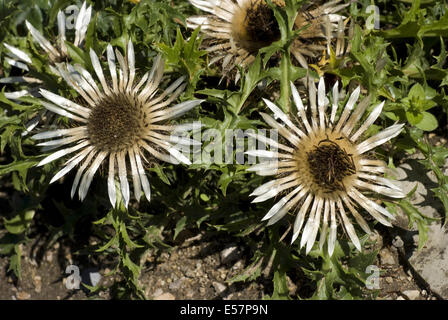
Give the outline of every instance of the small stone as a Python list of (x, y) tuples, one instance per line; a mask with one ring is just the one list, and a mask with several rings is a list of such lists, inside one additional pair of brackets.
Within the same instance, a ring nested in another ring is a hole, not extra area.
[(153, 294), (152, 296), (155, 297), (157, 297), (163, 294), (163, 290), (161, 288), (157, 288)]
[(412, 239), (414, 246), (418, 247), (419, 240), (419, 236), (420, 235), (416, 234), (412, 236)]
[(420, 296), (420, 292), (417, 290), (405, 290), (407, 291), (403, 291), (402, 293), (411, 300), (417, 300)]
[(215, 281), (215, 282), (212, 283), (213, 286), (217, 294), (221, 295), (227, 288), (228, 287), (223, 284)]
[(22, 291), (16, 294), (17, 299), (20, 300), (26, 300), (30, 299), (31, 295), (29, 293)]
[(393, 246), (397, 248), (400, 248), (404, 246), (404, 243), (400, 236), (396, 236), (392, 242)]
[(201, 287), (199, 290), (201, 294), (204, 294), (206, 290), (205, 289), (204, 287)]
[(161, 255), (161, 259), (166, 260), (168, 260), (170, 257), (169, 253), (165, 252), (164, 251)]
[(227, 296), (228, 297), (223, 298), (223, 300), (231, 300), (232, 299), (234, 294), (232, 293)]
[(386, 277), (385, 280), (387, 283), (392, 284), (393, 282), (393, 278), (391, 277)]
[(242, 269), (243, 265), (243, 262), (244, 261), (240, 260), (236, 262), (232, 267), (233, 270), (237, 270)]
[(53, 253), (51, 251), (47, 251), (49, 252), (46, 252), (45, 258), (47, 262), (48, 261), (50, 264), (53, 260)]
[(382, 264), (391, 265), (395, 264), (395, 260), (393, 256), (392, 255), (389, 250), (385, 249), (384, 249), (380, 251), (380, 256), (381, 262)]
[(395, 300), (406, 300), (401, 296), (400, 296)]
[(238, 248), (235, 244), (233, 244), (224, 249), (220, 252), (221, 262), (222, 264), (226, 264), (236, 260), (239, 258), (239, 253), (240, 255)]
[(35, 292), (38, 293), (42, 292), (41, 291), (42, 285), (42, 281), (40, 280), (42, 280), (40, 276), (35, 276), (33, 279), (33, 283), (35, 288)]
[(170, 293), (163, 293), (159, 295), (155, 297), (154, 296), (154, 300), (175, 300), (175, 296)]
[(191, 278), (195, 278), (195, 277), (197, 273), (198, 272), (196, 272), (192, 270), (187, 270), (187, 272), (185, 274), (186, 277)]
[(181, 286), (184, 280), (184, 278), (179, 278), (181, 279), (176, 280), (169, 285), (169, 289), (174, 291), (178, 290)]
[(227, 275), (226, 270), (220, 270), (220, 278), (223, 280), (225, 280)]

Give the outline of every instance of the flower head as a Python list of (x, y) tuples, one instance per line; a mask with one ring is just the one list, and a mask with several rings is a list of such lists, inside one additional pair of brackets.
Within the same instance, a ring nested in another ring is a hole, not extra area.
[[(150, 72), (145, 74), (137, 84), (135, 80), (136, 76), (133, 43), (129, 41), (125, 58), (109, 44), (107, 48), (107, 58), (110, 75), (110, 81), (105, 77), (98, 56), (91, 48), (90, 53), (91, 62), (102, 89), (97, 84), (90, 73), (78, 65), (73, 66), (69, 64), (58, 66), (58, 71), (69, 85), (82, 97), (83, 103), (77, 103), (43, 89), (39, 91), (46, 100), (41, 102), (47, 109), (80, 124), (73, 127), (44, 132), (34, 135), (34, 139), (55, 139), (38, 144), (42, 146), (61, 149), (43, 159), (38, 165), (43, 165), (69, 154), (74, 154), (50, 182), (58, 180), (79, 164), (71, 192), (72, 198), (78, 188), (79, 199), (84, 200), (94, 175), (102, 163), (108, 162), (108, 192), (111, 203), (115, 207), (116, 199), (115, 177), (118, 176), (122, 198), (127, 207), (130, 197), (128, 171), (132, 177), (135, 198), (139, 199), (142, 189), (149, 202), (150, 198), (150, 185), (143, 166), (143, 161), (152, 162), (159, 160), (176, 164), (180, 162), (190, 164), (189, 160), (178, 149), (179, 145), (195, 142), (190, 139), (171, 136), (172, 130), (185, 131), (192, 125), (171, 125), (166, 121), (180, 116), (202, 102), (202, 100), (187, 101), (168, 107), (186, 88), (185, 77), (179, 78), (157, 96), (164, 71), (164, 63), (160, 56), (156, 58)], [(116, 61), (118, 59), (118, 77)]]
[[(53, 44), (42, 35), (32, 24), (27, 21), (25, 23), (33, 38), (45, 52), (49, 59), (50, 67), (55, 74), (59, 75), (56, 67), (58, 63), (64, 62), (68, 57), (67, 47), (65, 43), (66, 39), (66, 18), (63, 12), (59, 11), (57, 16), (58, 26), (58, 37), (56, 43)], [(76, 47), (80, 47), (83, 43), (90, 20), (92, 8), (91, 6), (87, 7), (85, 2), (84, 2), (76, 18), (75, 27), (75, 36), (73, 43)], [(32, 61), (28, 54), (17, 48), (6, 43), (2, 44), (9, 50), (6, 60), (10, 65), (28, 72), (32, 65)], [(26, 76), (21, 77), (13, 77), (0, 79), (4, 83), (22, 82), (31, 83), (42, 83), (42, 80)], [(15, 99), (19, 98), (30, 93), (26, 89), (19, 92), (5, 93), (6, 98)]]
[[(17, 76), (1, 78), (0, 83), (21, 83), (25, 84), (22, 90), (4, 93), (7, 99), (16, 100), (20, 102), (20, 98), (24, 96), (33, 96), (40, 97), (39, 88), (43, 86), (43, 80), (27, 74), (30, 70), (38, 76), (41, 72), (35, 69), (30, 56), (25, 52), (7, 43), (3, 43), (7, 50), (6, 62), (10, 65), (19, 69), (26, 74), (22, 76)], [(69, 57), (66, 44), (66, 18), (63, 11), (59, 11), (57, 17), (58, 33), (58, 37), (55, 43), (49, 41), (30, 23), (26, 21), (26, 25), (31, 34), (32, 38), (38, 43), (48, 57), (49, 67), (54, 74), (59, 76), (57, 65), (66, 62)], [(73, 41), (74, 46), (79, 47), (83, 46), (87, 29), (90, 22), (92, 7), (87, 7), (85, 1), (77, 15), (74, 27), (75, 35)], [(47, 112), (43, 111), (34, 116), (26, 125), (26, 130), (21, 134), (25, 135), (32, 131), (39, 123), (42, 119), (47, 117)]]
[[(214, 55), (209, 65), (221, 61), (223, 74), (227, 74), (237, 66), (245, 67), (253, 62), (259, 49), (263, 48), (280, 39), (281, 34), (273, 11), (264, 0), (189, 0), (194, 6), (211, 14), (204, 16), (192, 16), (187, 19), (187, 26), (194, 29), (200, 27), (202, 32), (206, 35), (206, 50)], [(296, 28), (306, 28), (299, 35), (292, 47), (292, 52), (302, 65), (305, 60), (303, 55), (314, 56), (321, 53), (325, 46), (312, 40), (318, 38), (328, 38), (328, 33), (324, 29), (330, 29), (330, 34), (333, 26), (341, 17), (335, 13), (347, 5), (337, 5), (341, 0), (335, 0), (313, 9), (298, 13), (295, 23)], [(284, 0), (272, 0), (273, 5), (285, 6)]]
[(270, 151), (256, 150), (246, 152), (251, 155), (269, 158), (274, 161), (258, 164), (248, 169), (262, 175), (276, 175), (276, 179), (262, 185), (253, 191), (252, 195), (257, 197), (252, 202), (260, 202), (281, 195), (281, 199), (270, 209), (262, 220), (269, 220), (269, 225), (278, 221), (290, 211), (297, 210), (297, 215), (294, 223), (292, 242), (296, 240), (301, 232), (300, 248), (306, 245), (306, 253), (312, 249), (320, 226), (320, 249), (328, 238), (328, 251), (331, 256), (335, 245), (338, 223), (342, 226), (357, 249), (361, 251), (361, 246), (350, 217), (350, 214), (365, 232), (370, 233), (369, 227), (359, 211), (360, 207), (366, 211), (375, 219), (387, 226), (392, 226), (387, 218), (395, 218), (387, 210), (363, 193), (378, 194), (394, 198), (401, 198), (405, 196), (401, 190), (383, 175), (386, 171), (385, 163), (365, 154), (371, 150), (397, 136), (403, 128), (403, 124), (395, 124), (365, 140), (361, 140), (363, 133), (371, 126), (381, 113), (384, 102), (376, 106), (361, 125), (357, 127), (368, 106), (368, 99), (364, 99), (358, 106), (354, 108), (360, 94), (360, 87), (353, 91), (348, 100), (337, 121), (335, 121), (338, 107), (338, 83), (333, 88), (333, 100), (329, 119), (325, 110), (330, 102), (326, 96), (324, 80), (320, 78), (317, 91), (313, 81), (309, 82), (309, 109), (305, 107), (295, 86), (291, 82), (291, 88), (300, 121), (296, 124), (272, 102), (264, 100), (276, 118), (282, 121), (284, 126), (267, 114), (261, 113), (264, 120), (278, 132), (287, 142), (283, 144), (256, 134), (257, 139), (280, 151)]
[[(58, 26), (58, 32), (59, 32), (56, 46), (54, 46), (36, 29), (26, 20), (26, 25), (32, 36), (35, 40), (47, 54), (51, 63), (55, 64), (64, 61), (68, 56), (67, 48), (65, 43), (66, 39), (66, 18), (63, 12), (59, 11), (57, 16)], [(83, 43), (90, 20), (92, 8), (91, 6), (87, 7), (85, 1), (80, 9), (76, 18), (75, 26), (75, 38), (73, 43), (77, 48)]]

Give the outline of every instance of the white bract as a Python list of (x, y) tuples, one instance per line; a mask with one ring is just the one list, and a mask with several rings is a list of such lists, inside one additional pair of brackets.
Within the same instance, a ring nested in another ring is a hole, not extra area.
[(267, 123), (278, 131), (286, 141), (285, 146), (276, 142), (270, 143), (265, 139), (260, 140), (278, 151), (255, 150), (250, 152), (259, 156), (276, 158), (277, 168), (258, 164), (249, 169), (262, 176), (277, 175), (276, 180), (272, 180), (257, 188), (252, 194), (255, 198), (252, 202), (260, 202), (276, 197), (281, 198), (263, 218), (270, 225), (278, 221), (291, 211), (297, 211), (293, 229), (292, 243), (296, 240), (301, 232), (300, 247), (306, 246), (306, 254), (312, 249), (320, 228), (320, 249), (328, 240), (328, 251), (331, 256), (335, 246), (338, 224), (342, 226), (357, 249), (361, 251), (361, 245), (351, 220), (350, 215), (366, 233), (370, 233), (370, 228), (358, 210), (363, 209), (385, 226), (391, 226), (389, 219), (395, 218), (386, 209), (362, 193), (377, 194), (393, 198), (401, 198), (405, 196), (401, 189), (383, 175), (386, 171), (386, 166), (383, 161), (372, 159), (371, 155), (367, 156), (366, 153), (400, 134), (404, 124), (395, 124), (362, 141), (361, 136), (374, 122), (380, 114), (385, 102), (377, 105), (356, 131), (358, 124), (369, 105), (366, 98), (354, 108), (360, 94), (360, 87), (353, 91), (339, 117), (335, 122), (339, 97), (338, 84), (336, 83), (333, 90), (330, 118), (325, 114), (330, 101), (326, 96), (324, 81), (321, 77), (317, 90), (313, 81), (309, 80), (309, 105), (304, 104), (295, 86), (291, 83), (293, 99), (298, 111), (297, 118), (301, 122), (296, 124), (273, 103), (265, 99), (267, 106), (282, 123), (278, 122), (265, 113), (260, 113)]
[(53, 178), (51, 182), (56, 181), (76, 167), (78, 167), (71, 193), (72, 198), (77, 190), (80, 200), (84, 199), (94, 176), (101, 164), (108, 162), (108, 192), (111, 204), (115, 207), (117, 200), (115, 178), (118, 177), (119, 189), (126, 208), (130, 199), (130, 192), (128, 178), (128, 172), (132, 179), (135, 198), (139, 199), (143, 190), (146, 197), (150, 201), (150, 184), (144, 168), (144, 162), (151, 163), (158, 160), (176, 164), (181, 163), (190, 164), (190, 160), (181, 153), (181, 146), (189, 143), (198, 144), (191, 138), (174, 139), (174, 142), (182, 141), (182, 145), (174, 144), (171, 134), (174, 130), (178, 134), (187, 131), (191, 125), (170, 125), (168, 121), (178, 117), (200, 104), (203, 100), (190, 100), (169, 107), (186, 88), (185, 77), (179, 78), (161, 93), (159, 88), (164, 72), (164, 62), (160, 56), (156, 56), (151, 70), (137, 82), (133, 44), (129, 40), (126, 57), (109, 44), (107, 48), (108, 76), (104, 74), (98, 57), (94, 51), (90, 49), (90, 58), (100, 85), (96, 83), (91, 74), (80, 66), (67, 64), (58, 66), (58, 71), (65, 80), (83, 99), (84, 103), (78, 103), (43, 89), (39, 91), (45, 99), (42, 103), (47, 110), (68, 118), (79, 125), (71, 128), (42, 132), (33, 136), (34, 140), (54, 139), (38, 144), (47, 148), (62, 148), (43, 159), (38, 165), (43, 165), (70, 154), (74, 154), (65, 162), (64, 166)]

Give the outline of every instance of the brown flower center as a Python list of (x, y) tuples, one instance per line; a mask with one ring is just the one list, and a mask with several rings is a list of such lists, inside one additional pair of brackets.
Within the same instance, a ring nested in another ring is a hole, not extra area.
[(349, 154), (335, 142), (329, 139), (324, 139), (309, 152), (307, 154), (307, 159), (311, 173), (315, 183), (321, 187), (326, 192), (333, 192), (337, 190), (345, 191), (345, 187), (343, 183), (344, 178), (356, 173), (356, 168), (351, 154)]
[(111, 152), (115, 152), (127, 149), (133, 146), (140, 140), (145, 127), (145, 115), (141, 103), (133, 97), (126, 94), (120, 93), (104, 97), (92, 110), (90, 114), (87, 126), (89, 136), (91, 143), (101, 150)]
[(263, 2), (261, 3), (255, 3), (247, 9), (246, 18), (247, 28), (247, 32), (251, 40), (259, 46), (257, 49), (266, 46), (279, 39), (281, 34), (280, 33), (279, 27), (273, 11), (268, 5)]

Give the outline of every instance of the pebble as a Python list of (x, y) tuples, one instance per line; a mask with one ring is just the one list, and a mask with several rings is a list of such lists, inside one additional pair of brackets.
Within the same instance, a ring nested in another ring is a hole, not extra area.
[(227, 274), (226, 270), (222, 269), (221, 271), (220, 269), (220, 275), (219, 275), (222, 280), (225, 280), (227, 276)]
[(185, 274), (186, 277), (191, 278), (195, 278), (197, 274), (198, 273), (192, 270), (188, 270)]
[(384, 249), (380, 251), (380, 253), (381, 263), (384, 264), (392, 265), (395, 264), (395, 260), (393, 256), (392, 255), (389, 250), (385, 249)]
[(17, 299), (20, 300), (26, 300), (30, 299), (31, 295), (29, 293), (22, 291), (16, 294)]
[(160, 256), (161, 259), (164, 260), (168, 260), (170, 256), (169, 253), (165, 252), (163, 252)]
[(170, 283), (169, 288), (169, 289), (174, 291), (178, 290), (181, 286), (184, 280), (184, 278), (181, 278), (174, 281), (175, 282)]
[(404, 298), (401, 296), (400, 296), (395, 300), (405, 300), (405, 298)]
[(221, 262), (222, 264), (226, 264), (231, 262), (237, 260), (239, 256), (239, 252), (238, 247), (234, 244), (233, 244), (224, 249), (220, 252)]
[(42, 285), (42, 281), (40, 280), (42, 280), (40, 276), (35, 276), (33, 279), (33, 283), (35, 288), (35, 292), (38, 293), (42, 292), (41, 291)]
[(417, 246), (418, 246), (419, 240), (419, 236), (420, 235), (416, 234), (412, 236), (412, 240), (414, 245)]
[(53, 260), (53, 253), (50, 251), (47, 252), (45, 257), (47, 262), (51, 263)]
[(397, 248), (400, 248), (404, 246), (404, 243), (400, 236), (397, 235), (392, 242), (393, 246)]
[(212, 284), (217, 294), (219, 294), (219, 295), (223, 293), (227, 288), (227, 286), (219, 282), (214, 281)]
[(233, 270), (238, 270), (243, 268), (243, 262), (244, 261), (240, 260), (236, 262), (232, 267)]
[(402, 293), (411, 300), (417, 300), (420, 296), (420, 292), (417, 290), (405, 290), (407, 291), (403, 291)]
[(387, 283), (392, 284), (393, 282), (393, 278), (391, 277), (386, 277), (385, 280)]
[(175, 296), (170, 293), (162, 293), (162, 294), (155, 297), (154, 296), (154, 300), (175, 300)]
[(231, 300), (232, 299), (234, 294), (232, 293), (230, 294), (226, 297), (223, 298), (223, 300)]
[(155, 297), (159, 296), (163, 294), (163, 290), (161, 288), (157, 288), (153, 294), (152, 296)]

